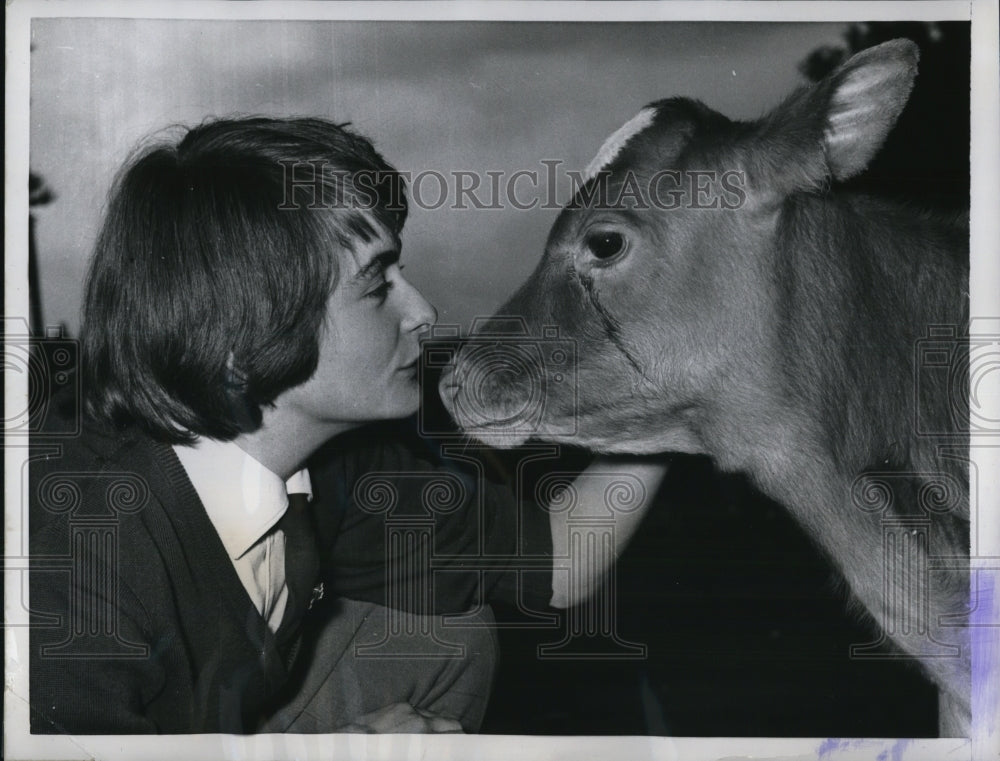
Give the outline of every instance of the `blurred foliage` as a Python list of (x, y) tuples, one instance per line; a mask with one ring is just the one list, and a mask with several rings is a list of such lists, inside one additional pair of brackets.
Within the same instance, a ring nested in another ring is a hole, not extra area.
[(810, 81), (818, 81), (856, 52), (889, 40), (907, 37), (920, 47), (919, 72), (908, 104), (883, 148), (864, 174), (844, 184), (850, 189), (889, 197), (926, 208), (959, 211), (967, 209), (969, 204), (970, 96), (971, 30), (968, 22), (871, 22), (851, 25), (845, 33), (843, 47), (822, 47), (812, 52), (798, 67)]

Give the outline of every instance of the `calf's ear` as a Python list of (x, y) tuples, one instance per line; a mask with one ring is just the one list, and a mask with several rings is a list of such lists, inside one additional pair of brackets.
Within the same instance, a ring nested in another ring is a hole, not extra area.
[(859, 52), (819, 83), (799, 90), (758, 123), (748, 167), (752, 182), (762, 188), (768, 187), (782, 194), (822, 187), (829, 179), (846, 180), (863, 171), (881, 147), (906, 105), (917, 71), (919, 51), (915, 43), (905, 39), (896, 39)]
[(847, 179), (861, 172), (877, 153), (905, 107), (916, 76), (919, 51), (916, 44), (900, 38), (863, 51), (854, 56), (831, 75), (834, 85), (827, 110), (824, 137), (827, 159), (832, 175), (839, 180)]

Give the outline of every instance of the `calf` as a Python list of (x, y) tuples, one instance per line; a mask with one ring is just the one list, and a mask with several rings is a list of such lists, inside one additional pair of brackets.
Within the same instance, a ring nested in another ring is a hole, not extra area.
[[(898, 39), (857, 54), (822, 82), (799, 90), (760, 121), (735, 122), (691, 99), (675, 98), (652, 103), (609, 138), (584, 175), (585, 182), (554, 224), (540, 266), (498, 314), (515, 317), (518, 336), (504, 336), (509, 318), (487, 320), (441, 379), (440, 392), (449, 411), (467, 432), (490, 445), (515, 446), (529, 437), (571, 443), (608, 453), (707, 453), (725, 470), (746, 472), (761, 490), (787, 507), (843, 573), (856, 599), (904, 654), (917, 659), (939, 688), (942, 733), (966, 734), (970, 719), (970, 659), (962, 616), (968, 613), (968, 552), (967, 395), (962, 336), (968, 332), (968, 229), (878, 200), (832, 191), (830, 182), (858, 175), (876, 154), (903, 109), (916, 75), (917, 47)], [(924, 372), (917, 352), (930, 339), (955, 357), (952, 374)], [(531, 339), (565, 347), (565, 351), (524, 351)]]

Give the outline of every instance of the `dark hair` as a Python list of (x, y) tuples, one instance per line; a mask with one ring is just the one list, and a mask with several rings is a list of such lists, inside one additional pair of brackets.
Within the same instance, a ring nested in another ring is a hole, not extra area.
[(337, 247), (352, 249), (352, 240), (377, 238), (374, 221), (398, 238), (407, 214), (403, 179), (365, 139), (342, 126), (317, 118), (258, 118), (212, 120), (190, 130), (179, 142), (146, 149), (124, 167), (113, 188), (87, 278), (82, 331), (83, 374), (86, 410), (94, 420), (112, 425), (136, 424), (159, 441), (182, 444), (202, 435), (225, 441), (260, 426), (262, 405), (271, 404), (280, 393), (307, 380), (316, 369), (328, 298), (337, 281)]

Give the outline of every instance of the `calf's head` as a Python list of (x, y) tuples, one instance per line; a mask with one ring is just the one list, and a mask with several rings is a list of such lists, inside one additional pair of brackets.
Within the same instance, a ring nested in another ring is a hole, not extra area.
[(702, 432), (707, 420), (734, 407), (765, 410), (763, 401), (773, 390), (775, 357), (782, 347), (775, 327), (782, 305), (781, 278), (797, 275), (775, 271), (779, 219), (788, 198), (799, 193), (822, 193), (832, 179), (846, 179), (865, 169), (904, 108), (916, 71), (917, 47), (908, 41), (893, 41), (857, 54), (821, 83), (799, 90), (768, 115), (754, 122), (733, 121), (694, 100), (676, 98), (652, 103), (608, 138), (587, 170), (572, 202), (562, 211), (549, 236), (543, 258), (533, 274), (492, 319), (482, 323), (441, 379), (440, 392), (448, 411), (469, 434), (494, 446), (514, 446), (529, 438), (562, 441), (608, 452), (707, 451)]

